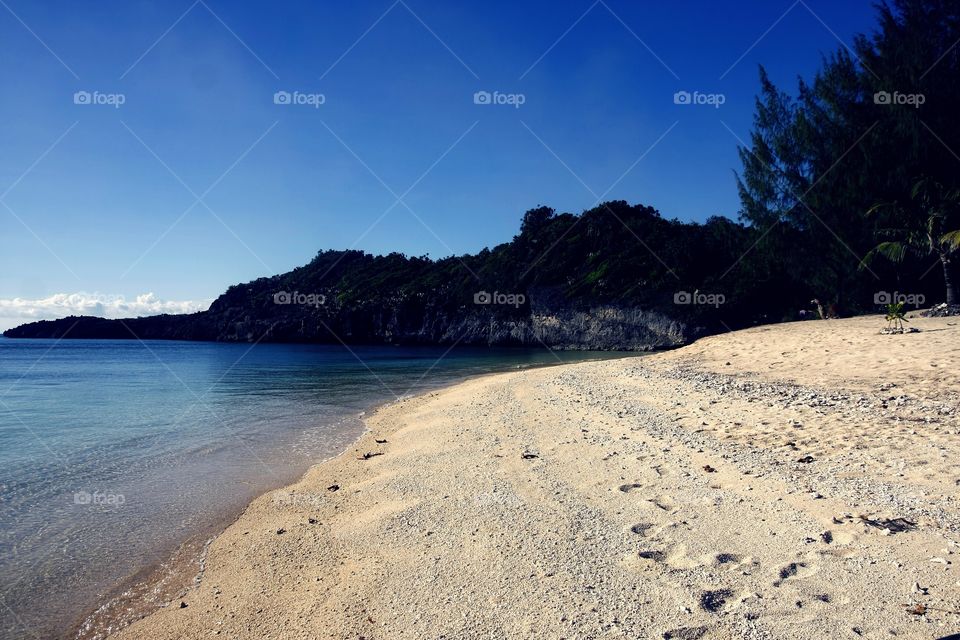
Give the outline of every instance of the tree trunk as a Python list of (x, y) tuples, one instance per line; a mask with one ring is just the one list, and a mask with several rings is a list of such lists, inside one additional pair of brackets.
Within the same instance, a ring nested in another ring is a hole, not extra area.
[(957, 286), (956, 270), (952, 255), (945, 251), (940, 253), (940, 257), (943, 269), (944, 278), (946, 289), (946, 302), (948, 306), (956, 305), (960, 305), (960, 297), (958, 297)]

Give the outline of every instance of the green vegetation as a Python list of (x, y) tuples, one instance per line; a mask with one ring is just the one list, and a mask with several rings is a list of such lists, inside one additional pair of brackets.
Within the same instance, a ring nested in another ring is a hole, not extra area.
[(271, 291), (324, 292), (340, 305), (355, 308), (419, 308), (425, 304), (449, 313), (466, 308), (475, 309), (474, 294), (480, 291), (524, 294), (529, 302), (525, 306), (488, 309), (499, 316), (526, 316), (532, 309), (587, 309), (601, 304), (649, 309), (670, 309), (670, 315), (679, 319), (720, 326), (717, 321), (744, 323), (753, 319), (749, 309), (738, 315), (736, 311), (694, 305), (674, 306), (674, 294), (679, 291), (722, 293), (727, 299), (748, 294), (753, 282), (729, 275), (720, 277), (749, 247), (752, 235), (746, 227), (723, 218), (712, 218), (702, 225), (664, 219), (656, 209), (614, 200), (577, 215), (542, 207), (528, 211), (523, 218), (520, 232), (512, 241), (478, 253), (434, 260), (397, 254), (374, 256), (358, 251), (322, 251), (308, 264), (289, 273), (230, 288), (214, 305), (213, 310), (245, 305), (254, 299), (266, 311), (272, 304)]
[(878, 229), (878, 235), (888, 239), (881, 242), (865, 256), (861, 266), (872, 263), (876, 256), (882, 256), (894, 262), (901, 263), (911, 254), (921, 258), (931, 256), (941, 261), (946, 289), (946, 303), (953, 306), (959, 303), (953, 269), (954, 255), (960, 247), (960, 190), (954, 189), (947, 191), (943, 185), (929, 178), (925, 178), (916, 183), (911, 192), (911, 199), (906, 207), (896, 202), (876, 204), (867, 214), (880, 216), (892, 226)]
[(888, 304), (885, 318), (888, 330), (895, 330), (903, 332), (905, 322), (909, 322), (905, 317), (905, 304), (897, 302), (899, 303), (894, 303)]
[[(810, 82), (801, 81), (795, 97), (776, 88), (761, 68), (761, 88), (750, 145), (740, 148), (743, 169), (738, 181), (743, 204), (742, 217), (756, 231), (769, 231), (758, 240), (756, 261), (773, 280), (808, 291), (849, 313), (866, 308), (872, 292), (885, 286), (925, 294), (927, 299), (957, 304), (957, 252), (960, 247), (958, 192), (960, 185), (960, 48), (960, 5), (954, 0), (900, 0), (878, 6), (879, 28), (872, 35), (858, 37), (850, 51), (843, 49), (824, 59), (820, 70)], [(874, 260), (878, 255), (893, 259), (888, 262)]]

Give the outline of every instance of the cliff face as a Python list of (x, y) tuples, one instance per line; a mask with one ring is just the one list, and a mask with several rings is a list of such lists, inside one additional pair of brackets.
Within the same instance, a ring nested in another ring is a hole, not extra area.
[(215, 339), (226, 341), (255, 341), (262, 338), (268, 341), (299, 342), (401, 344), (445, 344), (519, 346), (546, 346), (559, 349), (642, 350), (672, 347), (686, 343), (691, 336), (685, 325), (659, 313), (633, 308), (624, 309), (606, 306), (581, 311), (565, 310), (554, 311), (544, 310), (506, 316), (472, 310), (458, 310), (451, 313), (430, 307), (417, 314), (409, 309), (368, 308), (344, 311), (336, 314), (304, 313), (281, 317), (261, 317), (238, 310), (221, 316)]
[(633, 308), (600, 306), (585, 310), (543, 310), (505, 317), (473, 310), (463, 310), (451, 314), (435, 309), (424, 309), (419, 315), (408, 309), (369, 308), (346, 310), (287, 309), (282, 313), (266, 316), (258, 315), (248, 308), (236, 307), (181, 316), (161, 316), (121, 320), (79, 317), (33, 323), (9, 330), (4, 335), (11, 338), (183, 340), (207, 340), (231, 342), (282, 342), (370, 344), (428, 344), (547, 347), (568, 350), (650, 350), (684, 345), (692, 336), (686, 325), (660, 313)]

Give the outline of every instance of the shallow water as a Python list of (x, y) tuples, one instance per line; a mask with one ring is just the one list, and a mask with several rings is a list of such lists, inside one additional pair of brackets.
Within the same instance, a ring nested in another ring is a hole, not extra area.
[(601, 357), (612, 354), (515, 349), (364, 347), (262, 344), (258, 345), (178, 342), (10, 340), (0, 338), (0, 590), (0, 639), (60, 636), (125, 579), (164, 560), (185, 538), (214, 529), (256, 495), (294, 480), (311, 464), (341, 452), (363, 430), (358, 414), (380, 403), (482, 373)]

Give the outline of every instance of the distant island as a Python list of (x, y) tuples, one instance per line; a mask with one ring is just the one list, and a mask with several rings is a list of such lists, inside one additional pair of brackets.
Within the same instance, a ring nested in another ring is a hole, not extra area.
[(751, 240), (748, 228), (723, 218), (713, 218), (703, 225), (666, 220), (653, 208), (610, 201), (580, 215), (559, 214), (545, 206), (528, 211), (523, 218), (520, 233), (512, 241), (478, 253), (435, 260), (394, 254), (378, 257), (356, 250), (320, 252), (309, 264), (286, 273), (229, 287), (205, 312), (117, 320), (89, 317), (73, 317), (27, 324), (4, 332), (10, 338), (154, 339), (372, 344), (411, 344), (541, 346), (564, 349), (645, 350), (683, 345), (696, 335), (719, 329), (725, 323), (742, 324), (753, 319), (724, 304), (738, 287), (736, 276), (722, 281), (711, 275), (719, 264), (733, 265)]

